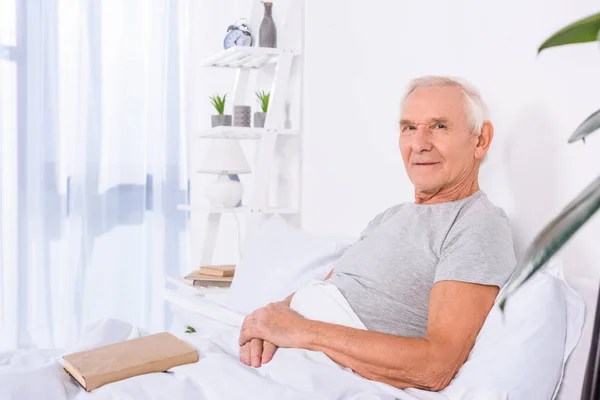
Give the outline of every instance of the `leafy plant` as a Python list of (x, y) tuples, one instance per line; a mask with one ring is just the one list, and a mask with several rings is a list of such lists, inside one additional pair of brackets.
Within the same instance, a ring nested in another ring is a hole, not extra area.
[[(518, 269), (524, 271), (523, 276), (508, 288), (500, 305), (503, 310), (507, 300), (516, 290), (535, 275), (546, 263), (600, 208), (600, 175), (565, 207), (563, 211), (546, 226), (529, 247), (525, 255), (519, 264)], [(538, 53), (547, 48), (577, 43), (600, 41), (600, 13), (599, 13), (573, 23), (557, 32), (547, 39), (538, 49)], [(596, 313), (591, 344), (581, 396), (581, 400), (588, 400), (600, 398), (600, 296), (596, 304)], [(580, 139), (585, 143), (585, 138), (600, 128), (600, 110), (598, 110), (579, 125), (569, 139), (569, 144)]]
[(188, 325), (187, 324), (185, 333), (194, 333), (196, 332), (195, 328), (191, 327), (193, 326)]
[[(524, 271), (525, 275), (515, 284), (508, 289), (500, 305), (503, 310), (510, 295), (537, 273), (545, 264), (578, 230), (584, 223), (588, 221), (600, 207), (600, 176), (588, 186), (572, 201), (566, 206), (562, 212), (547, 225), (528, 248), (525, 255), (520, 262), (518, 269)], [(599, 13), (578, 21), (558, 31), (545, 41), (538, 49), (538, 53), (547, 48), (576, 43), (582, 43), (600, 40), (600, 13)], [(579, 125), (567, 142), (571, 143), (580, 139), (585, 143), (585, 137), (592, 133), (600, 128), (600, 109)]]
[(223, 115), (224, 113), (225, 106), (227, 94), (223, 95), (225, 96), (214, 95), (209, 97), (211, 102), (211, 103), (219, 115)]
[(266, 113), (268, 109), (270, 98), (270, 93), (266, 93), (263, 91), (259, 92), (256, 92), (255, 95), (256, 95), (262, 111)]

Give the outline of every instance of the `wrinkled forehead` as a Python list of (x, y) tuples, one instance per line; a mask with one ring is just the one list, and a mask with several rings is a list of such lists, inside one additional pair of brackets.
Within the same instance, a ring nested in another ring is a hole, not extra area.
[(436, 118), (446, 118), (454, 121), (467, 120), (467, 116), (466, 99), (459, 87), (452, 85), (446, 85), (444, 86), (436, 86), (417, 88), (406, 97), (402, 105), (401, 112), (401, 119), (412, 120), (416, 122)]

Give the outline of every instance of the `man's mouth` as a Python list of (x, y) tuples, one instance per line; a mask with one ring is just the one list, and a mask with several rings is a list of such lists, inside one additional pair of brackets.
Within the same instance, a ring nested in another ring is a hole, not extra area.
[(438, 164), (440, 162), (416, 162), (412, 164), (414, 165), (421, 166), (429, 166)]

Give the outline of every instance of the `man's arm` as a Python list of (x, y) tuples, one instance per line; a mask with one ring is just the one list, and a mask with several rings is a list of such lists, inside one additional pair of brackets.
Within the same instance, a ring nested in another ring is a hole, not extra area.
[(431, 292), (427, 332), (423, 338), (409, 338), (304, 319), (292, 310), (281, 304), (272, 304), (256, 311), (244, 323), (240, 338), (240, 345), (257, 336), (281, 347), (296, 347), (323, 352), (339, 364), (352, 370), (363, 377), (387, 383), (399, 388), (415, 387), (435, 391), (443, 389), (452, 379), (469, 354), (478, 334), (498, 292), (498, 287), (453, 281), (442, 281), (435, 284)]
[(447, 386), (468, 356), (498, 292), (498, 287), (453, 281), (443, 281), (435, 284), (431, 292), (427, 333), (423, 338), (410, 338), (360, 330), (309, 320), (309, 334), (306, 338), (305, 348), (323, 352), (339, 364), (346, 367), (367, 378), (387, 383), (399, 388), (414, 387), (437, 391)]

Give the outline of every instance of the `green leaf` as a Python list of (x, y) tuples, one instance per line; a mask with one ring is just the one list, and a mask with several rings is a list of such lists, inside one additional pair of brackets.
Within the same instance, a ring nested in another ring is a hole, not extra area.
[(224, 112), (225, 104), (227, 95), (226, 94), (221, 98), (219, 98), (219, 104), (218, 113), (222, 115)]
[(261, 92), (255, 92), (255, 94), (259, 102), (262, 112), (267, 112), (269, 104), (270, 97), (270, 93), (267, 93), (263, 91), (259, 91)]
[(187, 324), (185, 333), (195, 333), (196, 331), (192, 326), (188, 325)]
[(585, 120), (580, 124), (571, 136), (568, 141), (570, 143), (574, 142), (580, 139), (585, 141), (585, 137), (597, 130), (600, 129), (600, 109), (592, 114)]
[(503, 309), (508, 298), (521, 286), (539, 271), (545, 264), (577, 231), (600, 207), (600, 175), (596, 180), (589, 185), (570, 203), (565, 208), (555, 219), (550, 222), (536, 238), (520, 262), (517, 270), (523, 271), (524, 278), (517, 279), (516, 284), (511, 284), (500, 304), (501, 309)]
[(222, 115), (224, 112), (225, 105), (227, 94), (225, 94), (222, 98), (218, 95), (210, 96), (209, 98), (211, 101), (211, 103), (217, 112), (218, 114)]
[(573, 23), (567, 26), (555, 33), (542, 44), (538, 49), (538, 53), (547, 48), (569, 44), (590, 42), (598, 40), (598, 33), (600, 30), (600, 13), (598, 13)]

